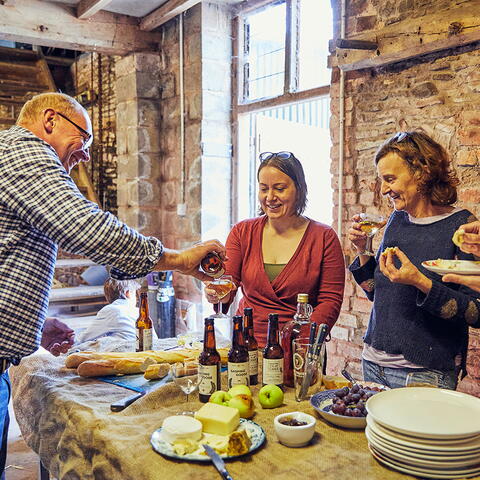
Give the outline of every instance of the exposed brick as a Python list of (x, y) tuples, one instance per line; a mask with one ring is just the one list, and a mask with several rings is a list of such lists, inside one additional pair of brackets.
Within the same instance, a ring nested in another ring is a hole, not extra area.
[(350, 330), (347, 328), (341, 327), (336, 325), (331, 329), (331, 334), (332, 338), (334, 338), (347, 341), (350, 340)]
[(463, 149), (458, 151), (455, 157), (455, 161), (457, 166), (476, 166), (479, 164), (479, 160), (480, 150), (476, 149), (470, 150)]
[(438, 94), (438, 90), (436, 86), (431, 82), (426, 82), (413, 87), (411, 90), (412, 95), (419, 98), (423, 98)]

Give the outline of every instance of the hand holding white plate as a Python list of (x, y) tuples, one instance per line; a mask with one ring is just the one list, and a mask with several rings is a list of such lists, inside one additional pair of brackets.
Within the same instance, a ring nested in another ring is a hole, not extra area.
[(438, 259), (434, 260), (428, 260), (421, 263), (423, 267), (428, 270), (441, 275), (449, 274), (466, 275), (480, 275), (480, 261), (460, 260), (455, 260)]

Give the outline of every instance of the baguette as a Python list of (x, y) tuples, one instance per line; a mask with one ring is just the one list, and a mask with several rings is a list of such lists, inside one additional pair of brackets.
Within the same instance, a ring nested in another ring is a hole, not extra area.
[(165, 377), (168, 373), (170, 368), (170, 364), (166, 363), (161, 363), (159, 364), (153, 364), (148, 366), (148, 367), (144, 373), (144, 378), (148, 380), (160, 379)]
[[(167, 351), (153, 350), (138, 352), (93, 352), (89, 351), (73, 353), (66, 357), (65, 364), (66, 368), (77, 368), (82, 362), (93, 360), (109, 360), (121, 358), (133, 359), (142, 359), (144, 362), (147, 358), (151, 358), (156, 363), (169, 363), (169, 364), (191, 360), (197, 360), (201, 350), (193, 349), (184, 349), (180, 350), (171, 350)], [(222, 364), (227, 365), (229, 348), (219, 348), (218, 351), (220, 355)]]
[(83, 362), (78, 366), (77, 371), (78, 374), (83, 377), (92, 377), (108, 375), (118, 375), (143, 373), (147, 367), (144, 360), (140, 359), (120, 358), (114, 359), (106, 359), (88, 360)]

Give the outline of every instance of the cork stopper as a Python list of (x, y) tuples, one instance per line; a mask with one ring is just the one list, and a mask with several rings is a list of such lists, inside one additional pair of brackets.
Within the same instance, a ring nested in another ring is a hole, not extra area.
[(308, 294), (302, 293), (301, 293), (297, 295), (297, 303), (308, 303), (309, 297), (308, 299)]

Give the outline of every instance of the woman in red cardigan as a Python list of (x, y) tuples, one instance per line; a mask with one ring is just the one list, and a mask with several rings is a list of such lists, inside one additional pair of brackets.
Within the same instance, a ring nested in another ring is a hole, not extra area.
[[(227, 257), (225, 273), (231, 275), (237, 287), (241, 287), (243, 294), (237, 313), (241, 315), (245, 306), (253, 308), (255, 336), (261, 348), (266, 342), (269, 313), (278, 313), (280, 326), (291, 320), (296, 311), (297, 293), (309, 293), (309, 303), (313, 306), (312, 322), (327, 323), (331, 329), (338, 318), (343, 297), (345, 270), (342, 250), (336, 234), (332, 228), (301, 215), (306, 207), (307, 188), (303, 168), (298, 159), (291, 152), (265, 153), (260, 154), (261, 163), (258, 170), (260, 216), (240, 222), (234, 226), (226, 242)], [(206, 297), (211, 304), (219, 301), (214, 291), (206, 288)], [(223, 304), (231, 302), (235, 292), (222, 299)]]

